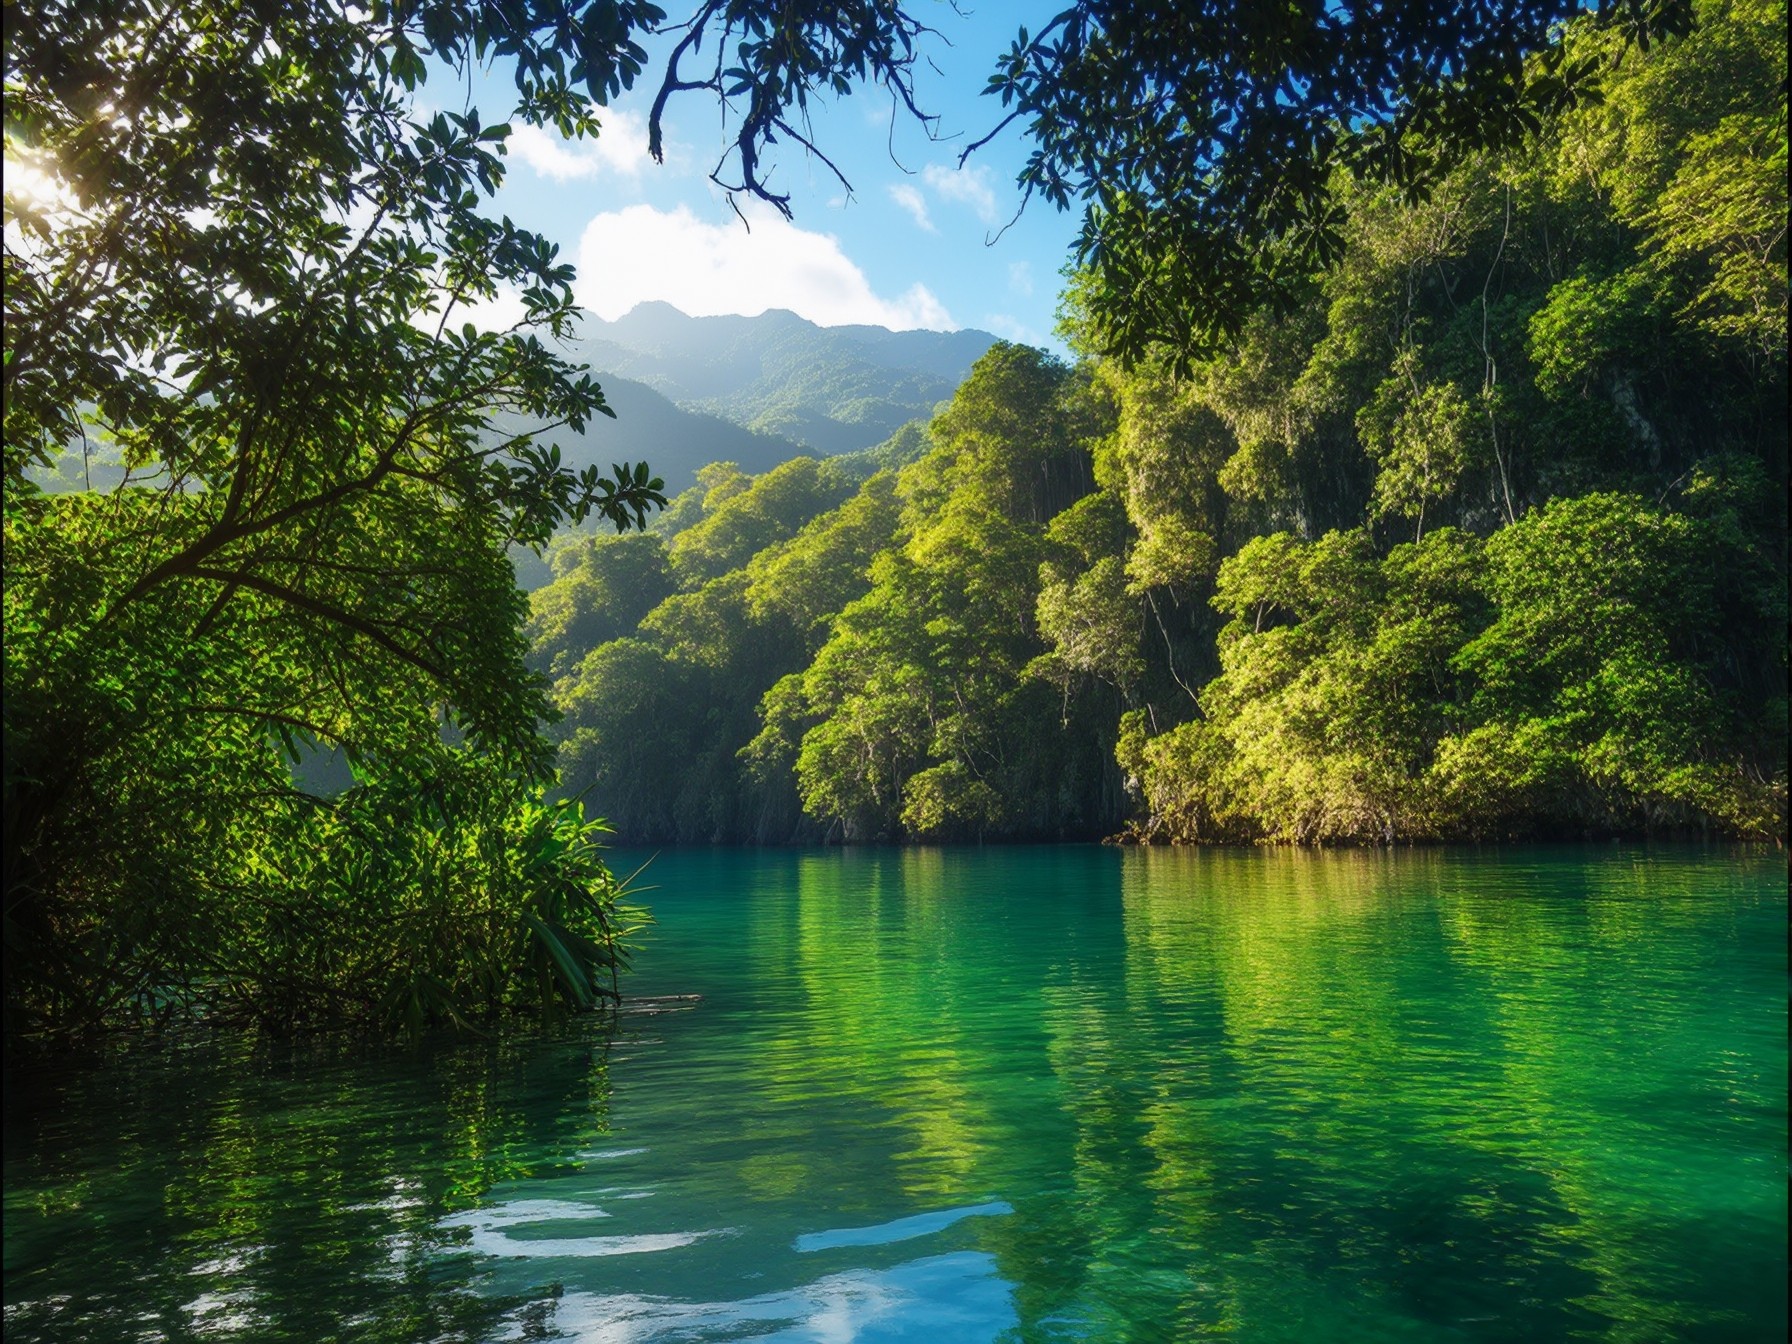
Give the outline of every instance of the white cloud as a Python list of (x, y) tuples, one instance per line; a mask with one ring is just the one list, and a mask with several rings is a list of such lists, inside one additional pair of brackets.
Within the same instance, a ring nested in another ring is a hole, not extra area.
[(578, 250), (578, 302), (601, 317), (613, 320), (643, 301), (664, 300), (690, 315), (757, 314), (771, 308), (786, 308), (820, 325), (869, 324), (899, 329), (953, 330), (956, 326), (947, 310), (925, 286), (917, 283), (894, 300), (879, 296), (833, 236), (802, 230), (763, 208), (748, 210), (751, 232), (732, 218), (720, 223), (704, 223), (683, 204), (668, 213), (644, 204), (596, 215), (585, 228)]
[(985, 315), (980, 325), (985, 329), (1007, 340), (1020, 344), (1044, 348), (1047, 342), (1041, 334), (1008, 314), (991, 313)]
[(938, 230), (931, 219), (925, 198), (918, 188), (906, 183), (889, 185), (888, 192), (893, 201), (912, 217), (919, 228), (928, 233), (938, 234)]
[(995, 193), (990, 182), (990, 173), (987, 165), (975, 165), (969, 168), (954, 170), (938, 164), (928, 164), (922, 170), (923, 181), (940, 197), (969, 205), (987, 226), (999, 223), (1000, 213)]
[(1019, 260), (1010, 263), (1008, 269), (1008, 282), (1010, 291), (1024, 297), (1033, 295), (1034, 287), (1030, 261)]
[(491, 299), (457, 306), (450, 320), (452, 325), (458, 328), (462, 323), (471, 322), (481, 330), (501, 332), (509, 330), (521, 322), (525, 314), (525, 307), (521, 293), (511, 286), (500, 286), (497, 295)]
[(443, 330), (458, 333), (468, 322), (481, 331), (499, 333), (509, 331), (522, 321), (526, 311), (521, 292), (510, 286), (500, 284), (497, 294), (491, 299), (455, 302), (444, 322), (442, 308), (445, 298), (440, 292), (435, 295), (433, 309), (414, 312), (409, 319), (411, 326), (432, 336)]
[(507, 142), (509, 153), (542, 176), (559, 182), (591, 177), (605, 171), (636, 177), (650, 162), (645, 124), (636, 114), (613, 109), (606, 112), (603, 130), (596, 138), (570, 142), (539, 127), (516, 123)]

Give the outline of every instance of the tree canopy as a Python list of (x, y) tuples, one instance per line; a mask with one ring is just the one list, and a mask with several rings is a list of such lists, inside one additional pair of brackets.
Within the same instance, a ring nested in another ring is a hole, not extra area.
[[(1341, 187), (1348, 180), (1393, 184), (1416, 202), (1472, 152), (1519, 143), (1549, 116), (1593, 94), (1604, 63), (1558, 44), (1559, 27), (1587, 9), (1579, 0), (1505, 0), (1497, 5), (1448, 0), (1240, 5), (1227, 0), (1077, 0), (1031, 35), (1023, 28), (986, 90), (1008, 108), (1002, 124), (1024, 122), (1033, 146), (1019, 184), (1059, 208), (1083, 208), (1076, 262), (1097, 277), (1085, 312), (1092, 336), (1109, 352), (1136, 358), (1154, 342), (1182, 352), (1210, 351), (1264, 301), (1287, 296), (1289, 286), (1336, 262), (1346, 245)], [(1684, 0), (1600, 0), (1589, 20), (1639, 48), (1688, 29), (1692, 6)]]
[[(196, 997), (230, 1002), (273, 1021), (338, 1016), (384, 1021), (463, 1019), (515, 1006), (589, 1005), (617, 959), (615, 893), (577, 807), (540, 803), (553, 762), (540, 725), (553, 716), (540, 679), (528, 673), (507, 546), (542, 546), (559, 526), (591, 516), (635, 528), (664, 500), (647, 464), (571, 471), (553, 437), (609, 410), (599, 386), (552, 349), (572, 318), (572, 271), (541, 236), (481, 208), (502, 179), (508, 126), (471, 111), (418, 116), (413, 95), (431, 70), (498, 61), (515, 75), (513, 120), (595, 135), (599, 108), (643, 75), (642, 37), (666, 16), (638, 0), (490, 5), (441, 0), (349, 4), (45, 2), (9, 17), (5, 61), (6, 972), (8, 1031), (70, 1031)], [(704, 29), (752, 88), (737, 144), (747, 189), (763, 191), (753, 165), (812, 87), (863, 77), (903, 79), (903, 28), (886, 6), (805, 11), (736, 3), (699, 12), (683, 52)], [(321, 746), (347, 756), (358, 783), (340, 798), (306, 789), (291, 767)], [(507, 331), (482, 329), (471, 310), (503, 293), (520, 296), (523, 318)], [(46, 495), (38, 481), (73, 464), (77, 480), (119, 480), (115, 489)], [(654, 114), (672, 94), (722, 85), (682, 74), (675, 55)], [(378, 949), (371, 962), (325, 955), (360, 943)]]
[[(549, 633), (584, 589), (567, 580), (535, 596), (543, 650), (571, 672), (558, 688), (569, 774), (639, 839), (1048, 838), (1124, 833), (1154, 840), (1346, 842), (1680, 830), (1783, 839), (1786, 801), (1785, 41), (1779, 0), (1701, 4), (1691, 33), (1646, 51), (1594, 15), (1567, 27), (1557, 61), (1604, 70), (1602, 97), (1550, 111), (1528, 143), (1467, 154), (1415, 201), (1397, 182), (1337, 181), (1341, 261), (1251, 308), (1230, 345), (1205, 357), (1158, 345), (1130, 365), (1102, 354), (1094, 275), (1072, 286), (1073, 368), (1017, 346), (995, 346), (888, 476), (756, 553), (739, 527), (696, 593), (669, 599), (626, 634), (586, 652)], [(695, 776), (614, 768), (633, 711), (650, 697), (653, 722), (703, 762)], [(731, 511), (773, 482), (717, 473), (701, 507)], [(768, 625), (772, 613), (802, 612), (800, 627)]]
[[(1086, 215), (1068, 321), (1081, 364), (998, 344), (939, 415), (873, 453), (749, 474), (719, 463), (644, 537), (561, 540), (552, 583), (526, 612), (507, 555), (585, 519), (637, 531), (665, 500), (646, 464), (568, 470), (553, 438), (608, 410), (600, 387), (552, 347), (572, 319), (571, 273), (543, 238), (481, 209), (502, 178), (509, 123), (415, 109), (429, 70), (497, 60), (514, 74), (513, 120), (595, 135), (605, 103), (647, 78), (646, 34), (672, 42), (649, 118), (656, 150), (668, 99), (696, 91), (732, 109), (720, 183), (790, 209), (767, 185), (769, 146), (806, 150), (808, 99), (878, 81), (909, 107), (922, 27), (894, 0), (820, 6), (710, 0), (681, 24), (644, 2), (44, 3), (10, 23), (5, 58), (5, 947), (7, 1033), (64, 1034), (207, 1002), (283, 1024), (344, 1019), (404, 1026), (587, 1006), (614, 992), (628, 919), (576, 796), (585, 792), (638, 833), (693, 838), (1060, 836), (1119, 826), (1153, 838), (1375, 839), (1679, 826), (1785, 833), (1786, 73), (1781, 0), (1295, 6), (1076, 4), (1016, 44), (989, 86), (1035, 139), (1023, 186)], [(521, 321), (495, 332), (470, 319), (500, 293), (521, 298)], [(306, 772), (319, 750), (341, 753), (355, 777), (341, 792)]]

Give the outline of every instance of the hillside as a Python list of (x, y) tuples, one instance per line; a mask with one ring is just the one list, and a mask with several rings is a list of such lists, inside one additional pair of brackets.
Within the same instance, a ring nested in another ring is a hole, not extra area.
[[(984, 332), (891, 331), (872, 326), (820, 327), (784, 310), (752, 316), (690, 318), (668, 304), (647, 302), (613, 323), (587, 316), (585, 337), (569, 343), (568, 357), (591, 366), (617, 418), (595, 417), (582, 435), (564, 431), (552, 436), (573, 467), (647, 460), (671, 497), (695, 484), (698, 469), (713, 462), (733, 462), (750, 474), (760, 474), (804, 452), (824, 455), (874, 449), (910, 421), (925, 420), (951, 395), (995, 338)], [(73, 449), (52, 467), (33, 469), (39, 486), (55, 491), (116, 486), (122, 475), (110, 446), (97, 442), (88, 464)]]
[[(1532, 144), (1458, 165), (1422, 203), (1373, 182), (1340, 193), (1343, 262), (1286, 303), (1266, 301), (1224, 350), (1187, 362), (1179, 349), (1068, 366), (1039, 351), (996, 343), (939, 413), (873, 461), (799, 459), (756, 478), (718, 467), (647, 535), (588, 537), (555, 553), (553, 580), (531, 596), (533, 660), (553, 681), (562, 783), (630, 843), (1057, 840), (1124, 834), (1137, 841), (1310, 844), (1712, 835), (1786, 842), (1787, 407), (1783, 7), (1712, 7), (1695, 36), (1619, 66), (1611, 33), (1580, 23), (1564, 57), (1609, 69), (1600, 102), (1560, 114)], [(1072, 297), (1077, 347), (1095, 349), (1084, 298)]]
[(594, 464), (606, 471), (615, 462), (646, 460), (664, 481), (670, 497), (696, 483), (697, 470), (714, 461), (733, 461), (749, 472), (760, 473), (804, 451), (793, 439), (748, 428), (723, 415), (682, 408), (653, 387), (607, 370), (593, 362), (604, 393), (617, 418), (595, 417), (581, 435), (562, 431), (554, 436), (562, 448), (564, 460), (575, 466)]
[(871, 326), (820, 327), (790, 312), (776, 309), (756, 316), (689, 317), (666, 303), (645, 303), (613, 322), (588, 316), (572, 352), (602, 375), (607, 389), (619, 378), (644, 383), (687, 411), (706, 413), (822, 453), (849, 452), (882, 443), (904, 423), (927, 416), (951, 394), (995, 338), (984, 332), (891, 331)]
[[(563, 429), (542, 438), (560, 445), (564, 461), (573, 468), (595, 465), (607, 473), (613, 463), (646, 460), (663, 480), (669, 497), (696, 484), (698, 469), (713, 462), (730, 461), (756, 475), (805, 452), (803, 446), (789, 438), (748, 428), (719, 414), (682, 408), (648, 385), (600, 369), (599, 380), (616, 419), (596, 415), (582, 434)], [(39, 488), (56, 494), (87, 489), (109, 491), (122, 483), (124, 474), (115, 445), (97, 430), (91, 437), (85, 458), (78, 439), (50, 464), (30, 467), (28, 476)], [(493, 437), (514, 432), (521, 424), (508, 417), (496, 417)]]

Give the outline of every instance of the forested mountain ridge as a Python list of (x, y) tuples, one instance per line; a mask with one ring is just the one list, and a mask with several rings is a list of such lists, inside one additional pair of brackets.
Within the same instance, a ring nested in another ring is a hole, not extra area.
[[(854, 451), (877, 445), (907, 421), (926, 417), (949, 396), (995, 338), (980, 331), (894, 331), (868, 326), (821, 327), (783, 309), (754, 316), (690, 317), (664, 302), (649, 302), (610, 322), (586, 315), (570, 350), (597, 370), (607, 389), (613, 376), (646, 383), (686, 410), (716, 415), (764, 435), (780, 437), (822, 454)], [(753, 471), (773, 464), (720, 453)], [(683, 485), (654, 458), (655, 469), (678, 489)]]
[[(592, 466), (605, 471), (617, 462), (647, 460), (672, 494), (695, 485), (700, 467), (725, 459), (753, 472), (768, 470), (803, 450), (789, 438), (750, 429), (724, 416), (683, 408), (648, 384), (607, 373), (601, 377), (602, 393), (615, 418), (600, 416), (588, 421), (580, 431), (561, 431), (557, 436), (564, 465), (576, 469)], [(52, 465), (32, 468), (29, 476), (39, 487), (54, 492), (115, 489), (127, 478), (116, 444), (92, 437), (74, 442)], [(514, 417), (494, 417), (492, 440), (521, 427)]]
[[(817, 466), (724, 481), (702, 499), (705, 564), (679, 535), (593, 543), (536, 602), (537, 657), (551, 649), (565, 783), (631, 839), (1042, 838), (1128, 830), (1147, 839), (1347, 841), (1691, 830), (1783, 839), (1786, 825), (1786, 164), (1784, 5), (1706, 4), (1690, 37), (1616, 64), (1616, 39), (1583, 23), (1568, 31), (1569, 56), (1607, 64), (1604, 99), (1557, 115), (1529, 150), (1470, 158), (1416, 206), (1388, 188), (1346, 190), (1345, 264), (1306, 285), (1293, 308), (1256, 311), (1230, 350), (1192, 365), (1167, 350), (1125, 368), (1090, 351), (1074, 369), (1019, 347), (996, 345), (930, 428), (926, 456), (831, 505)], [(657, 606), (614, 613), (595, 648), (553, 636), (624, 558), (658, 576)]]
[(615, 462), (648, 460), (670, 494), (694, 485), (699, 469), (711, 462), (730, 459), (750, 471), (765, 471), (803, 450), (788, 437), (749, 428), (725, 415), (690, 409), (641, 381), (606, 373), (598, 377), (606, 400), (616, 418), (599, 417), (587, 423), (582, 433), (558, 435), (565, 461), (574, 466), (594, 465), (607, 470)]

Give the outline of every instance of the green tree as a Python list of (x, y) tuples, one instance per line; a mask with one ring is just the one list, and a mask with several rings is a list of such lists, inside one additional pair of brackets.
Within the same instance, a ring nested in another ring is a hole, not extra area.
[[(1023, 120), (1035, 145), (1019, 183), (1062, 210), (1076, 201), (1084, 210), (1075, 256), (1098, 280), (1088, 291), (1087, 318), (1099, 348), (1131, 360), (1158, 342), (1184, 363), (1233, 335), (1266, 300), (1284, 300), (1311, 274), (1332, 264), (1346, 251), (1340, 179), (1391, 184), (1418, 200), (1462, 159), (1488, 147), (1518, 144), (1550, 114), (1584, 99), (1595, 85), (1601, 62), (1557, 43), (1558, 27), (1583, 13), (1573, 0), (1506, 0), (1501, 5), (1348, 3), (1267, 9), (1214, 0), (1076, 0), (1031, 35), (1023, 28), (986, 89), (1008, 109), (1001, 125)], [(1641, 47), (1691, 27), (1690, 0), (1603, 0), (1585, 20)]]
[[(1784, 622), (1784, 588), (1745, 547), (1731, 513), (1721, 503), (1709, 518), (1663, 511), (1634, 496), (1600, 494), (1551, 503), (1488, 542), (1485, 582), (1498, 614), (1456, 657), (1475, 682), (1473, 726), (1439, 745), (1439, 772), (1464, 817), (1486, 826), (1542, 812), (1604, 826), (1668, 826), (1704, 816), (1744, 835), (1764, 838), (1784, 832), (1786, 800), (1783, 764), (1776, 777), (1775, 740), (1783, 731), (1784, 701), (1766, 717), (1740, 693), (1737, 670), (1784, 654), (1769, 632)], [(1695, 484), (1693, 502), (1722, 488), (1709, 476)]]
[(571, 671), (574, 664), (594, 647), (632, 633), (644, 616), (674, 590), (673, 572), (662, 538), (655, 533), (636, 533), (607, 537), (574, 535), (556, 544), (550, 558), (555, 580), (530, 596), (530, 620), (524, 631), (531, 643), (531, 661), (557, 680)]
[[(600, 107), (643, 74), (642, 36), (665, 23), (647, 0), (476, 5), (457, 0), (176, 5), (137, 0), (43, 2), (9, 18), (5, 60), (6, 985), (8, 1031), (80, 1031), (184, 990), (270, 1004), (283, 983), (326, 997), (343, 981), (295, 977), (292, 958), (315, 937), (261, 938), (270, 881), (295, 894), (320, 881), (295, 848), (361, 861), (332, 837), (356, 815), (387, 816), (392, 856), (414, 843), (463, 855), (460, 878), (431, 887), (442, 919), (480, 889), (497, 905), (505, 949), (535, 948), (556, 973), (543, 987), (519, 951), (508, 988), (435, 970), (424, 1018), (467, 1017), (505, 1006), (583, 1004), (618, 948), (595, 925), (549, 917), (539, 875), (510, 846), (537, 833), (536, 795), (551, 773), (543, 685), (527, 673), (506, 546), (541, 546), (560, 523), (592, 516), (635, 527), (663, 500), (645, 464), (604, 475), (563, 469), (551, 436), (606, 411), (600, 388), (541, 341), (567, 332), (573, 275), (543, 239), (480, 210), (502, 178), (507, 130), (470, 111), (418, 120), (412, 94), (431, 68), (500, 59), (515, 73), (517, 120), (595, 135)], [(810, 89), (871, 77), (906, 92), (914, 29), (894, 6), (878, 1), (841, 11), (709, 4), (681, 34), (651, 113), (653, 150), (668, 97), (702, 87), (746, 99), (733, 142), (743, 187), (764, 197), (762, 149), (793, 137)], [(330, 905), (282, 898), (283, 919), (313, 919), (336, 940), (430, 939), (440, 920), (397, 924), (360, 896)], [(613, 900), (577, 815), (556, 813), (540, 861), (589, 893), (600, 916)], [(115, 456), (126, 478), (110, 493), (44, 497), (27, 472), (94, 449)], [(359, 772), (359, 791), (331, 801), (296, 788), (287, 764), (309, 742), (340, 748)], [(509, 331), (480, 331), (469, 310), (503, 293), (520, 296), (524, 317)], [(679, 73), (702, 35), (729, 52), (714, 81)], [(374, 802), (390, 796), (439, 800), (413, 809)]]
[[(709, 474), (713, 511), (689, 529), (699, 537), (685, 560), (686, 591), (664, 594), (631, 630), (594, 647), (570, 643), (559, 657), (567, 671), (555, 686), (555, 705), (566, 716), (558, 729), (564, 792), (590, 800), (629, 840), (789, 840), (805, 830), (787, 758), (770, 767), (747, 749), (760, 732), (759, 702), (780, 680), (803, 667), (824, 642), (837, 612), (866, 591), (872, 557), (891, 543), (898, 521), (894, 473), (880, 472), (843, 503), (802, 521), (836, 495), (853, 471), (840, 462), (801, 458), (754, 479), (723, 464)], [(563, 579), (544, 592), (555, 611), (563, 601), (576, 613), (593, 593)], [(719, 564), (718, 556), (747, 562), (705, 580), (697, 566)], [(578, 618), (578, 630), (596, 629), (616, 608), (607, 605), (600, 617)], [(543, 657), (556, 637), (543, 625), (535, 656)]]
[(835, 463), (799, 456), (762, 475), (711, 487), (704, 498), (705, 517), (677, 533), (670, 546), (672, 563), (682, 585), (690, 587), (743, 567), (759, 551), (792, 535), (809, 520), (841, 503), (856, 485), (850, 474)]
[[(791, 760), (806, 810), (847, 837), (897, 836), (944, 839), (1085, 829), (1102, 804), (1100, 750), (1081, 721), (1072, 731), (1067, 707), (1056, 731), (1040, 737), (1037, 726), (1059, 697), (1022, 672), (1045, 651), (1037, 631), (1042, 563), (1055, 547), (1047, 528), (1092, 488), (1089, 440), (1104, 424), (1085, 380), (1035, 349), (997, 344), (928, 429), (933, 448), (900, 475), (903, 524), (897, 542), (872, 562), (870, 591), (842, 609), (800, 681), (780, 680), (763, 702), (765, 727), (751, 751), (761, 765)], [(1066, 610), (1065, 634), (1077, 624)]]

